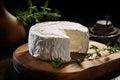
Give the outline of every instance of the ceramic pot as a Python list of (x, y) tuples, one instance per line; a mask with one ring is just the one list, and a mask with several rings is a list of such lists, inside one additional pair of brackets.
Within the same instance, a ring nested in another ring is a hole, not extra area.
[(112, 43), (116, 43), (120, 35), (120, 29), (116, 27), (114, 27), (111, 21), (107, 21), (109, 22), (106, 24), (106, 20), (100, 20), (96, 21), (96, 24), (92, 27), (89, 28), (90, 34), (90, 39), (93, 40), (106, 44), (109, 42)]
[(23, 40), (24, 40), (25, 36), (25, 30), (23, 24), (17, 20), (17, 18), (7, 11), (4, 6), (2, 2), (2, 0), (0, 0), (0, 47), (4, 47), (4, 48), (8, 47), (12, 47), (18, 44)]

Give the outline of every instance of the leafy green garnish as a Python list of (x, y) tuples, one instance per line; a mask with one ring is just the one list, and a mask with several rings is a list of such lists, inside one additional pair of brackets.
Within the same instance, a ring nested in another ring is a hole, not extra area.
[(56, 20), (60, 17), (62, 16), (58, 14), (60, 13), (56, 10), (53, 12), (52, 11), (49, 7), (48, 9), (48, 4), (49, 4), (48, 0), (45, 2), (44, 6), (41, 7), (41, 11), (36, 7), (38, 6), (33, 6), (33, 5), (31, 0), (28, 0), (27, 5), (28, 3), (28, 9), (26, 10), (21, 10), (23, 11), (18, 10), (14, 10), (14, 13), (18, 20), (19, 20), (26, 26), (30, 26), (38, 22), (40, 22), (50, 20)]
[(116, 42), (115, 45), (113, 47), (109, 46), (107, 46), (107, 51), (109, 51), (109, 53), (116, 53), (114, 52), (120, 51), (120, 48)]
[(52, 66), (54, 68), (60, 68), (62, 64), (65, 64), (68, 63), (66, 64), (74, 62), (76, 63), (79, 63), (80, 61), (80, 59), (71, 59), (70, 61), (66, 62), (61, 62), (61, 59), (56, 59), (54, 60), (50, 62), (49, 62)]
[(88, 49), (93, 49), (95, 51), (92, 53), (87, 53), (87, 57), (90, 57), (94, 55), (92, 54), (95, 54), (100, 57), (101, 57), (101, 53), (99, 52), (104, 51), (108, 51), (110, 54), (120, 51), (120, 48), (118, 44), (116, 42), (112, 47), (110, 42), (106, 44), (107, 48), (104, 48), (100, 49), (96, 46), (94, 45), (90, 45), (92, 46)]
[(87, 58), (93, 56), (93, 54), (97, 54), (97, 56), (101, 57), (100, 51), (102, 50), (100, 49), (96, 46), (94, 45), (90, 45), (92, 46), (88, 49), (92, 49), (96, 52), (91, 53), (87, 53), (86, 57), (87, 55)]
[(57, 59), (58, 60), (54, 60), (50, 62), (49, 62), (52, 66), (54, 68), (59, 68), (62, 64), (62, 62), (61, 61)]

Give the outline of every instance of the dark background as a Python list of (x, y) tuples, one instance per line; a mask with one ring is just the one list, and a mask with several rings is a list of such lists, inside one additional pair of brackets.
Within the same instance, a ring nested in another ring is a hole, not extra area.
[[(111, 1), (112, 0), (107, 1), (103, 0), (105, 1), (100, 0), (99, 2), (98, 0), (94, 1), (88, 0), (90, 1), (84, 0), (49, 0), (49, 7), (53, 10), (57, 9), (58, 10), (59, 10), (63, 20), (69, 20), (78, 22), (89, 27), (89, 26), (93, 26), (97, 20), (102, 19), (106, 19), (106, 15), (110, 16), (109, 17), (109, 20), (111, 20), (114, 26), (120, 28), (120, 6), (119, 2)], [(17, 75), (16, 72), (13, 67), (12, 63), (12, 59), (10, 57), (10, 59), (8, 57), (11, 56), (12, 58), (12, 54), (5, 53), (5, 52), (0, 49), (0, 80), (23, 80), (21, 76)], [(16, 9), (23, 8), (23, 9), (27, 8), (27, 0), (2, 0), (5, 7), (9, 12), (13, 14), (13, 10)], [(45, 2), (45, 0), (31, 0), (33, 1), (33, 5), (37, 5), (37, 6), (39, 9), (41, 5), (42, 7)], [(114, 78), (120, 75), (120, 71), (118, 74), (114, 73), (106, 77), (106, 76), (98, 80), (111, 80), (109, 79)], [(6, 57), (9, 59), (6, 59)], [(3, 60), (1, 59), (5, 59)]]
[[(89, 27), (90, 26), (94, 25), (97, 20), (102, 19), (106, 19), (106, 15), (110, 16), (109, 17), (109, 20), (111, 20), (114, 26), (119, 27), (120, 25), (120, 7), (119, 2), (115, 2), (115, 0), (113, 1), (111, 0), (107, 1), (103, 0), (105, 1), (99, 0), (101, 1), (95, 0), (97, 1), (85, 0), (49, 0), (49, 5), (48, 7), (52, 9), (54, 11), (56, 8), (59, 11), (62, 16), (63, 21), (64, 20), (68, 20), (80, 22), (80, 23)], [(27, 0), (3, 0), (3, 2), (8, 11), (12, 13), (14, 9), (17, 9), (21, 7), (22, 8), (26, 8), (27, 6)], [(33, 5), (37, 5), (38, 8), (40, 8), (40, 6), (43, 6), (46, 0), (32, 0), (33, 4)]]

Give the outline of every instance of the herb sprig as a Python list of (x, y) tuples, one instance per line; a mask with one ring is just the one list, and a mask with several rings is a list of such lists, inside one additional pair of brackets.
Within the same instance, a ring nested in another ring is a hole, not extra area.
[(112, 44), (108, 43), (107, 45), (107, 49), (105, 50), (109, 51), (110, 54), (120, 51), (120, 47), (116, 42), (115, 44), (112, 48), (110, 45)]
[(50, 20), (56, 20), (60, 17), (62, 16), (58, 13), (60, 12), (56, 10), (53, 12), (52, 12), (51, 8), (48, 8), (48, 4), (49, 4), (48, 0), (47, 0), (43, 6), (41, 6), (41, 11), (36, 7), (38, 6), (33, 6), (33, 4), (31, 0), (28, 0), (27, 5), (28, 3), (28, 9), (26, 10), (21, 10), (23, 11), (18, 10), (14, 10), (14, 14), (17, 18), (19, 20), (26, 26), (27, 26), (27, 27), (32, 25), (38, 22)]
[(73, 62), (78, 63), (80, 62), (80, 59), (73, 59), (73, 57), (70, 61), (66, 62), (61, 62), (61, 59), (57, 59), (50, 62), (49, 62), (52, 66), (54, 68), (60, 68), (62, 64), (71, 63)]
[(101, 49), (94, 45), (90, 45), (92, 46), (88, 49), (91, 49), (95, 51), (92, 53), (87, 53), (87, 56), (86, 54), (87, 58), (91, 57), (95, 54), (99, 57), (103, 56), (101, 55), (101, 51), (108, 51), (110, 54), (115, 53), (119, 51), (120, 51), (120, 48), (118, 44), (116, 42), (114, 46), (111, 46), (111, 43), (107, 43), (106, 46), (108, 47), (104, 48)]

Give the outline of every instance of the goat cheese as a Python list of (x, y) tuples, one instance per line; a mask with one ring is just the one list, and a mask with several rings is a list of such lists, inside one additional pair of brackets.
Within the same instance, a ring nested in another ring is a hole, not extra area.
[(86, 53), (88, 49), (89, 41), (89, 33), (88, 28), (80, 24), (75, 22), (65, 21), (48, 21), (50, 22), (45, 22), (37, 23), (30, 28), (28, 42), (29, 52), (33, 57), (38, 58), (42, 60), (47, 60), (51, 61), (52, 60), (57, 60), (55, 59), (59, 60), (59, 58), (62, 62), (66, 62), (71, 60), (70, 52)]

